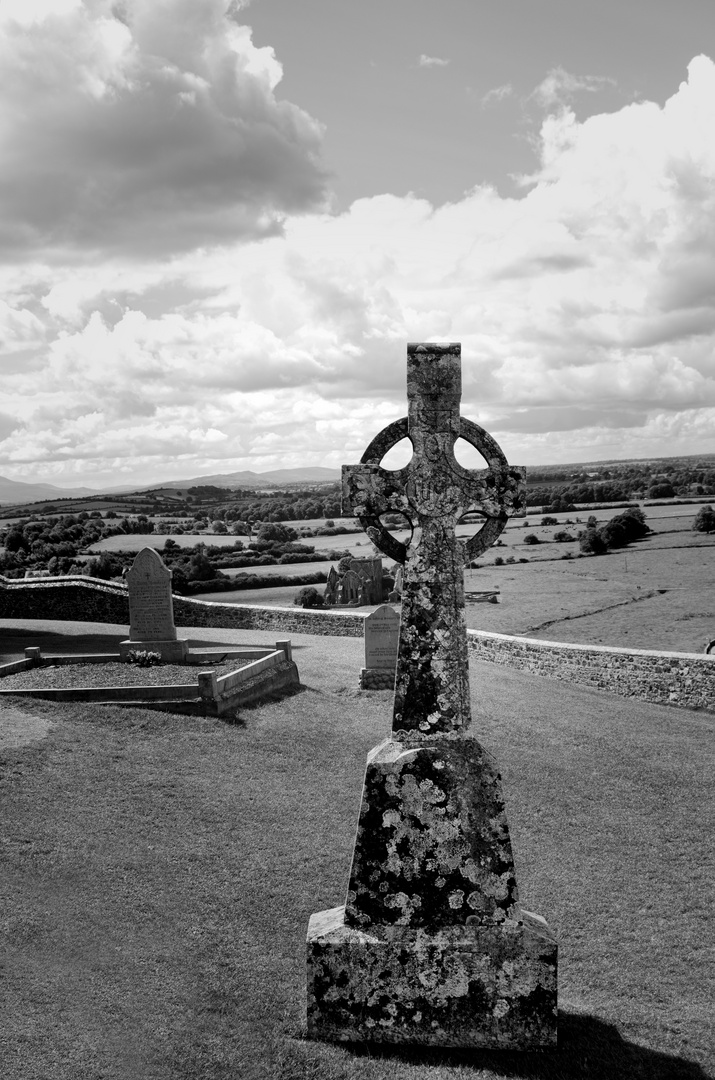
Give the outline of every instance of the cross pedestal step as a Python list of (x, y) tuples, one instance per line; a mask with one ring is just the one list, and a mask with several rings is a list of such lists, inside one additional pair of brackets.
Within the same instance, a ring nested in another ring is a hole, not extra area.
[(308, 1037), (337, 1041), (364, 1041), (456, 1047), (535, 1049), (556, 1046), (556, 944), (543, 918), (522, 910), (519, 922), (511, 920), (492, 926), (456, 926), (434, 932), (397, 926), (371, 927), (365, 931), (346, 926), (344, 906), (311, 915), (308, 931)]

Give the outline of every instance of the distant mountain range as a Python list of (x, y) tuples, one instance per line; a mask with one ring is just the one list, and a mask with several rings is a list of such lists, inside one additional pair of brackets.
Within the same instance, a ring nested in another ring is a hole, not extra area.
[(286, 485), (325, 483), (340, 481), (340, 470), (321, 467), (302, 467), (290, 469), (281, 469), (258, 473), (249, 470), (230, 473), (206, 475), (186, 480), (174, 480), (137, 489), (143, 491), (158, 488), (168, 488), (183, 489), (188, 487), (207, 486), (238, 488), (249, 488), (274, 487)]
[(85, 487), (61, 488), (51, 484), (19, 482), (0, 476), (0, 504), (10, 504), (40, 501), (40, 500), (90, 496), (96, 493), (93, 489)]
[(339, 470), (320, 467), (291, 468), (258, 473), (249, 470), (223, 474), (214, 474), (141, 486), (127, 486), (94, 489), (83, 486), (73, 487), (60, 487), (50, 484), (13, 481), (0, 475), (0, 504), (22, 504), (54, 499), (88, 497), (93, 495), (129, 493), (155, 490), (160, 488), (181, 489), (206, 485), (230, 488), (266, 488), (293, 485), (337, 482), (340, 478)]

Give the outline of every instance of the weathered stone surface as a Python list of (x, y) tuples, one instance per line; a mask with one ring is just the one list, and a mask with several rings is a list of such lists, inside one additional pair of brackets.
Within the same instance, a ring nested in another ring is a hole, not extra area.
[(369, 604), (380, 604), (383, 596), (383, 586), (382, 561), (380, 557), (366, 559), (352, 559), (349, 565), (349, 569), (355, 571), (364, 582), (364, 588), (365, 602)]
[(365, 643), (365, 667), (369, 669), (390, 670), (394, 672), (396, 667), (400, 624), (400, 617), (393, 608), (386, 604), (380, 606), (365, 619), (364, 639)]
[(171, 572), (154, 549), (145, 546), (137, 555), (132, 566), (126, 573), (129, 597), (130, 619), (130, 639), (144, 641), (158, 640), (167, 641), (177, 637), (174, 623), (171, 590)]
[[(461, 377), (460, 345), (408, 345), (408, 417), (391, 425), (369, 445), (359, 466), (343, 466), (343, 501), (345, 509), (352, 509), (377, 547), (404, 565), (401, 629), (392, 729), (397, 737), (432, 735), (465, 729), (469, 722), (469, 691), (464, 610), (463, 565), (493, 543), (505, 526), (509, 515), (520, 511), (524, 502), (523, 469), (510, 467), (495, 441), (482, 429), (460, 417)], [(412, 523), (420, 543), (405, 546), (393, 538), (380, 522), (381, 513), (400, 510)], [(393, 472), (382, 469), (378, 463), (393, 444), (407, 435), (413, 446), (413, 458), (405, 468)], [(453, 445), (460, 436), (475, 445), (490, 466), (485, 470), (468, 470), (456, 462)], [(465, 544), (455, 536), (456, 521), (471, 506), (485, 515), (485, 525)]]
[(353, 604), (357, 605), (362, 602), (363, 586), (363, 581), (360, 575), (354, 569), (348, 569), (342, 577), (340, 583), (338, 593), (340, 604)]
[[(408, 345), (408, 418), (391, 425), (370, 444), (360, 465), (343, 467), (344, 507), (352, 509), (378, 548), (405, 565), (391, 737), (369, 754), (345, 908), (313, 915), (308, 932), (308, 1032), (310, 1036), (347, 1041), (359, 1039), (452, 1046), (503, 1046), (525, 1048), (556, 1043), (556, 944), (544, 921), (520, 910), (501, 781), (496, 765), (479, 743), (465, 734), (471, 721), (462, 565), (492, 543), (523, 502), (523, 470), (511, 468), (491, 436), (459, 415), (461, 381), (459, 345)], [(475, 445), (489, 464), (484, 472), (464, 469), (454, 458), (454, 443), (460, 435)], [(384, 530), (379, 514), (399, 510), (411, 521), (413, 542), (404, 546)], [(414, 456), (404, 469), (389, 473), (378, 464), (388, 449), (407, 434)], [(479, 533), (465, 544), (456, 537), (456, 522), (468, 508), (478, 508), (486, 520)]]
[(364, 668), (360, 668), (359, 685), (360, 690), (394, 690), (395, 671), (375, 669), (368, 669)]
[(364, 1041), (456, 1047), (463, 1046), (531, 1049), (556, 1045), (556, 944), (543, 919), (523, 911), (519, 922), (510, 920), (498, 925), (460, 925), (433, 929), (372, 925), (364, 931), (348, 926), (341, 907), (312, 915), (308, 931), (308, 1030), (312, 1037), (338, 1041)]
[(326, 586), (324, 592), (324, 600), (327, 605), (335, 604), (338, 598), (339, 576), (334, 566), (331, 566), (327, 576)]
[(120, 654), (124, 659), (130, 651), (147, 650), (159, 652), (165, 662), (180, 662), (185, 659), (189, 644), (184, 640), (178, 640), (174, 622), (171, 583), (172, 574), (154, 548), (145, 547), (137, 555), (132, 566), (126, 575), (129, 599), (130, 627), (129, 639), (120, 644)]
[(504, 921), (508, 918), (518, 918), (518, 895), (500, 777), (492, 757), (473, 739), (469, 738), (406, 747), (390, 738), (371, 751), (368, 760), (346, 906), (346, 925), (364, 928), (372, 924), (433, 927)]

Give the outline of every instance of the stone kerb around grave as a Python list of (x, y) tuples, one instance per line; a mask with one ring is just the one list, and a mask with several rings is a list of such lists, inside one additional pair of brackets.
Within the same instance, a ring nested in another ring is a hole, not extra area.
[(130, 638), (120, 643), (120, 654), (124, 660), (130, 651), (147, 651), (158, 652), (164, 662), (184, 662), (188, 651), (188, 640), (178, 639), (174, 621), (171, 585), (172, 574), (156, 551), (146, 546), (137, 555), (132, 566), (126, 575), (129, 602)]
[(364, 631), (365, 655), (365, 665), (360, 672), (360, 689), (393, 689), (397, 660), (400, 618), (397, 612), (388, 604), (383, 604), (366, 617)]

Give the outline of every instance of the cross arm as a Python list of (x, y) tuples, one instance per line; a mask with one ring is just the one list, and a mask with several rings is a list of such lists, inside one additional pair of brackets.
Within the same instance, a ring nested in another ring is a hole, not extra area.
[(406, 469), (392, 472), (383, 469), (376, 463), (362, 463), (354, 466), (342, 466), (342, 512), (354, 514), (371, 540), (384, 554), (400, 563), (404, 563), (406, 556), (406, 546), (390, 534), (380, 521), (380, 515), (389, 511), (404, 513), (410, 509), (405, 493)]
[(388, 471), (375, 464), (361, 464), (342, 467), (342, 513), (353, 513), (359, 517), (377, 517), (381, 514), (390, 511), (404, 511), (410, 508), (405, 493), (405, 470)]
[(488, 470), (469, 470), (464, 482), (464, 504), (492, 518), (522, 516), (525, 511), (526, 496), (525, 467), (492, 465)]

